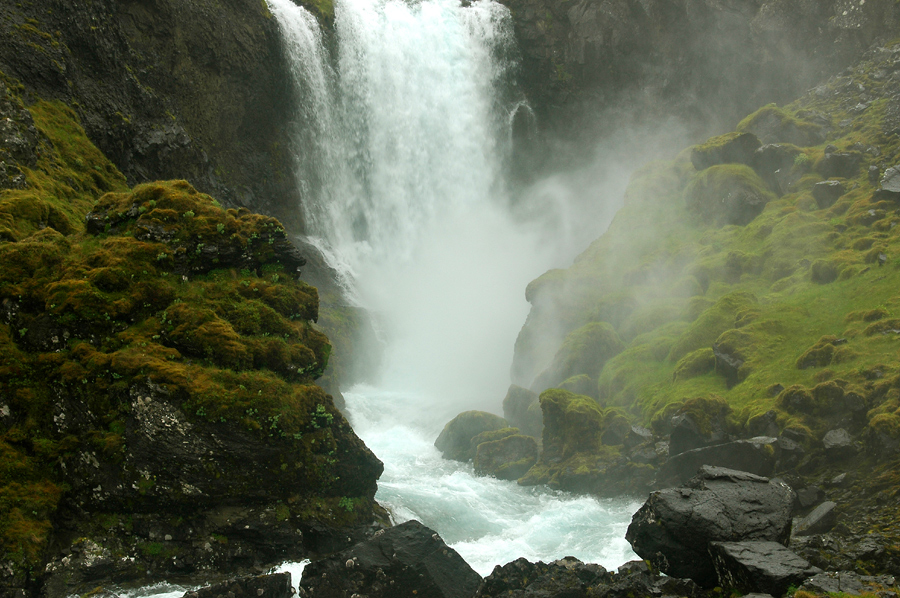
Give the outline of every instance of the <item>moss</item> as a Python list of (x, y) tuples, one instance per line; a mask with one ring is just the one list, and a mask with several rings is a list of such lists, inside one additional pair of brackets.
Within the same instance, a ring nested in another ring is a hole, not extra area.
[(746, 308), (756, 303), (756, 297), (746, 292), (738, 292), (724, 296), (702, 313), (680, 337), (673, 346), (667, 357), (668, 361), (677, 361), (689, 353), (705, 347), (710, 347), (723, 332), (734, 327), (736, 318)]
[(761, 178), (749, 167), (744, 165), (729, 164), (712, 166), (696, 174), (684, 191), (684, 200), (688, 209), (702, 222), (717, 225), (731, 224), (746, 225), (761, 213), (766, 203), (775, 199)]
[(673, 376), (674, 380), (685, 380), (712, 371), (715, 366), (715, 357), (712, 348), (707, 347), (699, 349), (688, 354), (683, 357), (677, 362)]
[(817, 343), (808, 349), (797, 359), (796, 366), (799, 369), (805, 369), (815, 367), (824, 367), (830, 364), (835, 354), (837, 339), (834, 335), (822, 336)]
[(815, 124), (798, 118), (790, 110), (771, 104), (759, 109), (742, 120), (737, 126), (737, 132), (754, 132), (763, 143), (788, 143), (800, 146), (816, 145), (822, 141), (821, 127)]

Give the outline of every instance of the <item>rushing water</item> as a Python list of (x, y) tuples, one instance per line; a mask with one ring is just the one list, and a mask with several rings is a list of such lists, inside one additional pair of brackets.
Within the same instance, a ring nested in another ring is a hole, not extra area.
[(342, 274), (357, 301), (379, 317), (387, 348), (383, 379), (375, 386), (358, 386), (344, 393), (353, 428), (386, 465), (376, 496), (398, 522), (414, 518), (433, 528), (481, 574), (518, 557), (547, 561), (569, 555), (612, 568), (634, 556), (622, 536), (637, 504), (572, 496), (474, 475), (470, 465), (442, 460), (432, 444), (445, 422), (464, 409), (477, 408), (497, 412), (507, 388), (515, 338), (528, 312), (523, 290), (529, 281), (567, 257), (565, 227), (547, 228), (547, 223), (514, 217), (503, 176), (509, 153), (511, 113), (523, 105), (514, 83), (515, 49), (509, 13), (501, 4), (486, 0), (464, 7), (459, 0), (336, 0), (334, 43), (325, 43), (314, 18), (289, 0), (267, 0), (282, 29), (298, 100), (295, 122), (298, 179), (304, 199), (302, 208), (309, 232)]

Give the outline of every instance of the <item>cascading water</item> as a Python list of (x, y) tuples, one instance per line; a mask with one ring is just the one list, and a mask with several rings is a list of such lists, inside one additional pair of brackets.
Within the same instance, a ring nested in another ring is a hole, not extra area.
[(570, 555), (611, 567), (633, 556), (622, 536), (636, 504), (567, 496), (473, 475), (471, 466), (442, 460), (432, 445), (443, 424), (465, 408), (498, 411), (506, 390), (515, 337), (527, 313), (524, 286), (560, 258), (559, 247), (548, 247), (546, 227), (528, 225), (512, 217), (502, 175), (509, 148), (511, 111), (521, 104), (512, 80), (514, 46), (508, 9), (486, 0), (465, 7), (457, 0), (338, 0), (335, 4), (335, 43), (329, 52), (313, 17), (289, 0), (267, 0), (283, 31), (297, 90), (296, 136), (304, 215), (309, 231), (346, 277), (359, 303), (379, 316), (387, 341), (385, 373), (378, 386), (358, 386), (345, 392), (348, 413), (355, 430), (385, 463), (377, 497), (400, 520), (416, 518), (439, 532), (480, 574), (517, 557), (548, 560)]

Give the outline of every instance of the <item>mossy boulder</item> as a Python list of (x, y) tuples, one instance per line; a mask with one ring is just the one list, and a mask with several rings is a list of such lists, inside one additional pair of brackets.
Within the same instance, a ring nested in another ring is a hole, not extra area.
[(700, 171), (715, 165), (735, 163), (750, 165), (753, 161), (754, 152), (761, 146), (760, 140), (754, 134), (746, 132), (734, 132), (711, 138), (702, 144), (693, 147), (691, 153), (691, 161), (695, 169)]
[(686, 380), (706, 373), (713, 370), (716, 366), (716, 358), (711, 347), (705, 347), (687, 354), (677, 362), (673, 376), (677, 380)]
[(684, 199), (689, 211), (704, 223), (720, 226), (727, 225), (746, 225), (760, 214), (768, 202), (776, 198), (763, 181), (749, 166), (733, 164), (712, 166), (696, 174), (684, 191)]
[(537, 392), (554, 387), (574, 376), (583, 375), (596, 379), (606, 362), (623, 350), (624, 345), (613, 327), (607, 322), (591, 322), (570, 333), (565, 339), (549, 367), (537, 377), (531, 388)]
[(781, 143), (787, 143), (802, 147), (817, 145), (823, 142), (825, 138), (824, 131), (820, 125), (798, 118), (786, 109), (770, 104), (749, 115), (738, 124), (737, 131), (741, 132), (752, 133), (764, 144)]
[(603, 409), (591, 398), (559, 389), (550, 389), (542, 392), (540, 402), (544, 418), (542, 450), (539, 460), (518, 482), (523, 485), (546, 484), (555, 488), (610, 496), (643, 492), (652, 479), (654, 470), (651, 466), (629, 460), (624, 454), (621, 442), (627, 434), (630, 424), (622, 412), (613, 408)]
[(478, 446), (473, 444), (473, 439), (485, 432), (491, 432), (509, 428), (509, 423), (502, 417), (487, 412), (474, 410), (461, 413), (447, 423), (433, 445), (442, 453), (443, 458), (464, 462), (468, 462), (474, 458)]
[(536, 441), (533, 437), (519, 434), (511, 434), (499, 439), (480, 442), (477, 446), (476, 454), (473, 461), (475, 472), (481, 475), (487, 475), (506, 480), (516, 480), (523, 476), (535, 463), (538, 458), (538, 446)]

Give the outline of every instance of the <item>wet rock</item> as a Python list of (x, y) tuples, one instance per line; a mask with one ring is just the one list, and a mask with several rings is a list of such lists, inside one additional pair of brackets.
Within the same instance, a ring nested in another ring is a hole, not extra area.
[(796, 490), (798, 505), (801, 509), (807, 509), (819, 503), (824, 498), (825, 494), (823, 490), (815, 485)]
[(883, 194), (891, 198), (900, 198), (900, 164), (887, 169), (881, 179), (879, 193)]
[(484, 579), (484, 583), (477, 594), (477, 598), (498, 598), (514, 595), (531, 595), (548, 596), (567, 595), (582, 596), (589, 587), (600, 587), (614, 577), (600, 565), (583, 563), (573, 557), (567, 557), (548, 564), (542, 562), (532, 563), (523, 558), (518, 559), (502, 566), (496, 566), (489, 576)]
[(777, 421), (777, 414), (773, 409), (766, 412), (748, 419), (747, 430), (751, 437), (767, 436), (770, 437), (777, 437), (779, 433)]
[(721, 467), (750, 473), (762, 476), (771, 476), (775, 469), (777, 439), (773, 437), (759, 437), (749, 440), (742, 440), (686, 451), (670, 457), (660, 468), (657, 477), (657, 487), (669, 487), (684, 483), (696, 475), (702, 465)]
[(725, 377), (726, 383), (730, 389), (740, 381), (739, 372), (745, 361), (737, 355), (729, 352), (726, 347), (719, 344), (713, 344), (713, 351), (715, 358), (715, 364), (716, 372)]
[(829, 458), (834, 459), (843, 459), (848, 457), (855, 453), (855, 449), (853, 440), (848, 431), (843, 428), (828, 431), (821, 441)]
[(861, 155), (855, 152), (839, 152), (829, 153), (826, 148), (825, 156), (819, 163), (817, 169), (820, 174), (826, 178), (853, 178), (857, 176), (862, 159)]
[(779, 193), (784, 194), (793, 180), (791, 169), (800, 151), (795, 146), (784, 144), (766, 144), (756, 150), (753, 157), (752, 166), (768, 185)]
[(765, 592), (777, 597), (783, 595), (791, 585), (796, 586), (817, 573), (821, 573), (821, 569), (811, 566), (809, 562), (795, 554), (778, 542), (768, 541), (744, 541), (740, 542), (712, 542), (709, 547), (720, 586), (750, 591)]
[(653, 439), (653, 435), (652, 431), (644, 427), (635, 425), (631, 427), (623, 441), (626, 448), (631, 449), (645, 444), (652, 443)]
[(240, 578), (203, 587), (195, 591), (185, 593), (183, 598), (291, 598), (294, 594), (290, 573), (277, 573), (275, 574)]
[(508, 422), (503, 418), (487, 412), (473, 410), (461, 413), (451, 421), (447, 423), (441, 433), (435, 441), (434, 445), (442, 454), (443, 458), (465, 462), (474, 458), (477, 445), (472, 447), (472, 441), (475, 437), (483, 432), (497, 430), (509, 427)]
[(472, 598), (483, 580), (453, 549), (447, 546), (437, 533), (414, 520), (376, 533), (373, 537), (333, 556), (307, 565), (298, 586), (298, 594), (304, 598), (343, 598), (357, 594), (375, 598), (415, 597), (420, 598)]
[(723, 164), (709, 167), (696, 175), (685, 190), (684, 194), (686, 205), (695, 217), (705, 223), (716, 226), (733, 225), (743, 226), (755, 219), (762, 211), (767, 203), (775, 197), (767, 187), (763, 179), (747, 166), (731, 164)]
[(501, 439), (478, 444), (473, 463), (475, 472), (480, 475), (487, 475), (506, 480), (515, 480), (521, 477), (534, 465), (538, 458), (538, 446), (536, 440), (532, 437), (519, 434), (513, 434)]
[(789, 538), (791, 521), (790, 516), (794, 500), (793, 491), (783, 483), (744, 472), (704, 466), (696, 477), (683, 486), (654, 492), (633, 517), (625, 537), (639, 556), (648, 560), (662, 572), (675, 577), (688, 577), (702, 586), (713, 586), (717, 580), (714, 566), (707, 549), (711, 542), (724, 541), (766, 540), (786, 544)]
[(806, 580), (798, 589), (805, 591), (823, 595), (838, 594), (861, 595), (865, 593), (871, 593), (897, 585), (897, 579), (893, 576), (888, 575), (876, 576), (863, 576), (851, 571), (830, 571), (817, 574)]
[(841, 182), (828, 180), (817, 183), (813, 186), (812, 194), (819, 208), (824, 209), (832, 206), (845, 192), (845, 187)]
[(821, 504), (805, 517), (799, 520), (794, 527), (793, 534), (799, 536), (806, 536), (817, 534), (825, 533), (831, 530), (837, 523), (836, 503), (830, 501), (826, 501)]
[(543, 424), (539, 401), (539, 394), (530, 390), (514, 384), (509, 387), (506, 397), (503, 401), (503, 410), (505, 419), (513, 426), (518, 427), (525, 434), (535, 437), (540, 438)]
[(695, 169), (699, 171), (715, 165), (731, 163), (753, 164), (755, 150), (760, 148), (760, 141), (753, 133), (732, 133), (709, 139), (704, 143), (693, 147), (691, 153), (691, 161)]
[[(726, 410), (720, 409), (715, 411), (699, 414), (694, 411), (685, 411), (677, 413), (671, 418), (670, 423), (669, 456), (676, 455), (685, 451), (716, 444), (721, 444), (728, 440), (726, 417)], [(700, 418), (705, 417), (705, 421)]]

